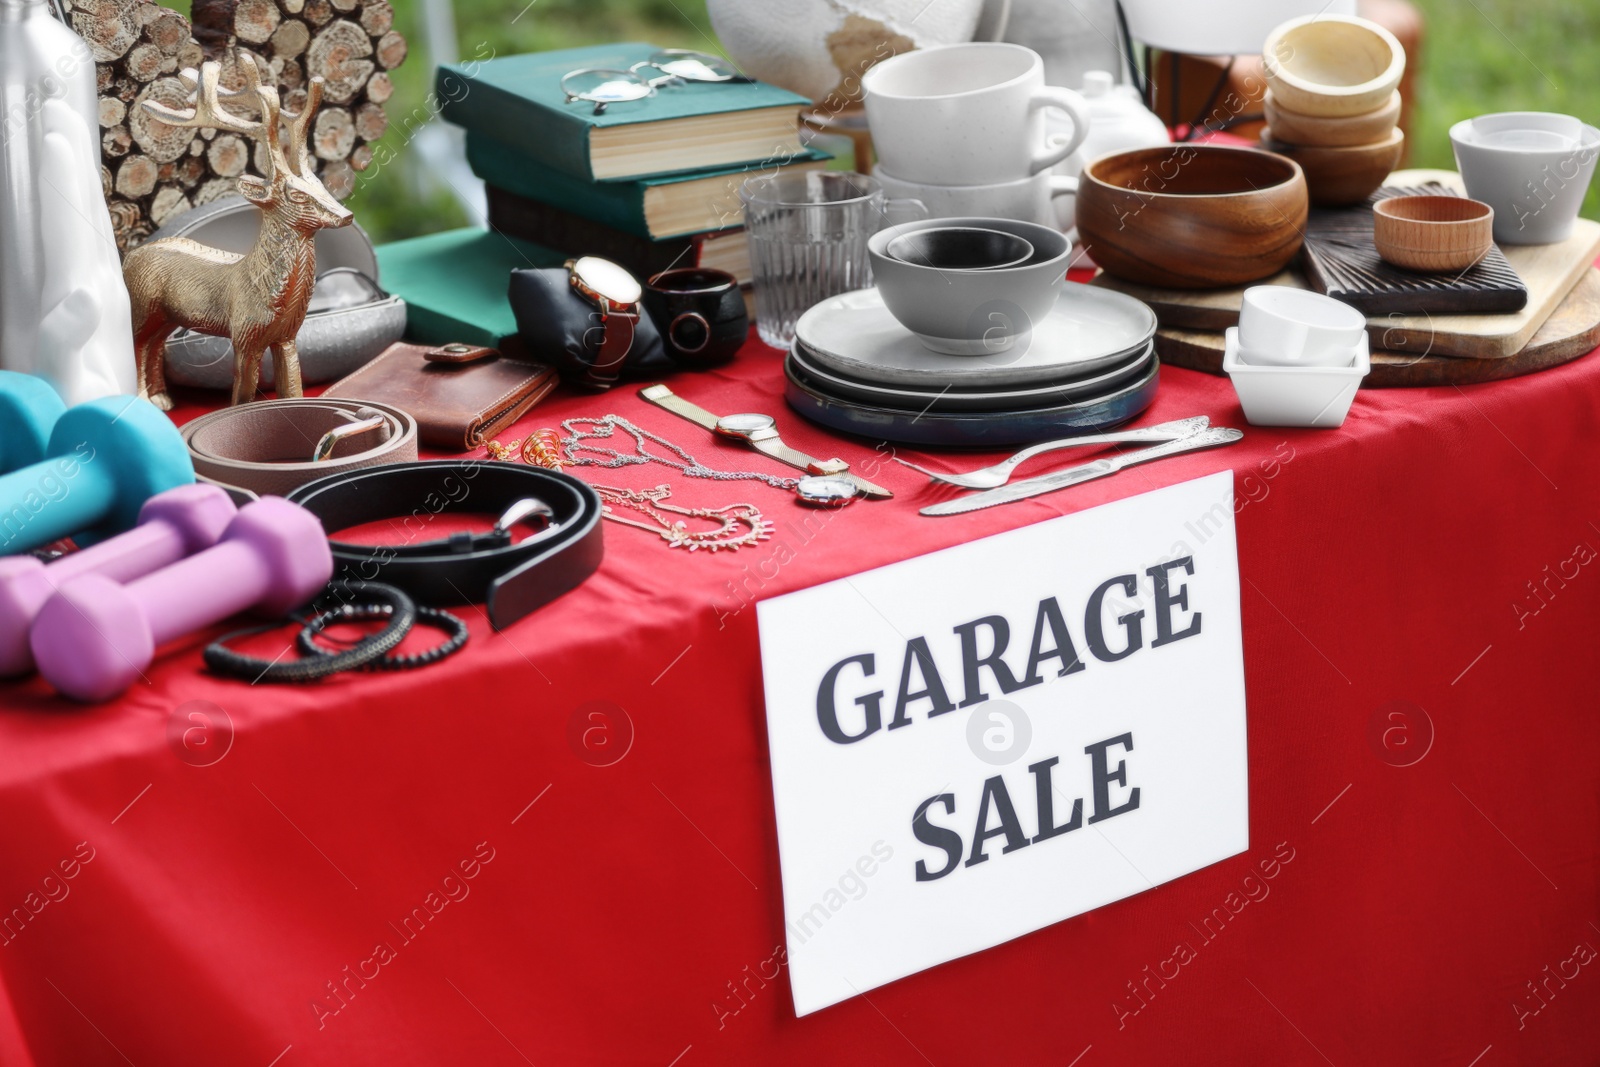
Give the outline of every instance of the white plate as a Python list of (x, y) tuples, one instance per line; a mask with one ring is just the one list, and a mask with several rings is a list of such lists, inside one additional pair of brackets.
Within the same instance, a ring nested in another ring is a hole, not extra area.
[(796, 335), (815, 361), (830, 371), (855, 380), (885, 385), (940, 388), (1051, 384), (1090, 374), (1127, 358), (1152, 339), (1158, 326), (1154, 312), (1142, 302), (1111, 290), (1067, 282), (1050, 314), (1036, 327), (1030, 338), (1004, 353), (982, 356), (943, 355), (927, 348), (889, 313), (876, 289), (859, 290), (828, 299), (808, 310), (796, 323)]

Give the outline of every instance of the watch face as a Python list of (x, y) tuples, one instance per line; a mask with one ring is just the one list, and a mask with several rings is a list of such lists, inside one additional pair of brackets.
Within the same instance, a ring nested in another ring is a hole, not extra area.
[(775, 426), (775, 419), (769, 415), (754, 413), (730, 415), (719, 419), (716, 428), (717, 432), (726, 436), (739, 437), (747, 437), (752, 434)]
[(599, 257), (587, 256), (577, 259), (571, 269), (586, 285), (611, 301), (624, 304), (636, 304), (642, 298), (642, 286), (627, 270), (608, 260)]
[(849, 479), (837, 476), (811, 476), (798, 479), (795, 491), (801, 502), (821, 507), (842, 507), (861, 495), (857, 485)]

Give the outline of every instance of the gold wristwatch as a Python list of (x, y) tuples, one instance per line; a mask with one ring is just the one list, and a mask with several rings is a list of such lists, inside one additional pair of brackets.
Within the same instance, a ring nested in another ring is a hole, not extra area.
[(818, 460), (789, 446), (782, 441), (773, 418), (765, 414), (747, 413), (719, 417), (676, 395), (666, 385), (658, 384), (641, 389), (638, 395), (643, 399), (728, 439), (742, 442), (775, 460), (813, 475), (838, 477), (853, 483), (864, 496), (881, 499), (892, 498), (892, 492), (849, 472), (849, 465), (840, 459)]
[(593, 384), (610, 385), (616, 381), (633, 346), (640, 315), (641, 285), (627, 270), (608, 260), (592, 256), (566, 260), (565, 266), (572, 289), (598, 309), (600, 340), (594, 365), (590, 368), (589, 377)]

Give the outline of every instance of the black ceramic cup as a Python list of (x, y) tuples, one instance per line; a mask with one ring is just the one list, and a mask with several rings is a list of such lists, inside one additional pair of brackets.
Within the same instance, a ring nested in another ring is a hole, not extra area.
[(742, 293), (733, 275), (720, 271), (701, 268), (681, 268), (666, 271), (652, 277), (644, 288), (643, 305), (662, 336), (667, 354), (678, 363), (690, 367), (706, 367), (726, 362), (734, 356), (747, 338), (749, 321)]

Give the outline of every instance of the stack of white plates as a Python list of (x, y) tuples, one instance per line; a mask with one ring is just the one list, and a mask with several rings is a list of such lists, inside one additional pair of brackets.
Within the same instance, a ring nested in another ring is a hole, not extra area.
[(937, 447), (999, 447), (1110, 428), (1137, 417), (1154, 399), (1158, 368), (1153, 339), (1157, 324), (1153, 311), (1136, 299), (1111, 291), (1068, 282), (1050, 315), (1011, 350), (984, 356), (954, 356), (931, 352), (893, 317), (874, 288), (845, 294), (812, 307), (797, 323), (795, 344), (785, 363), (788, 402), (802, 415), (832, 429), (883, 440)]

